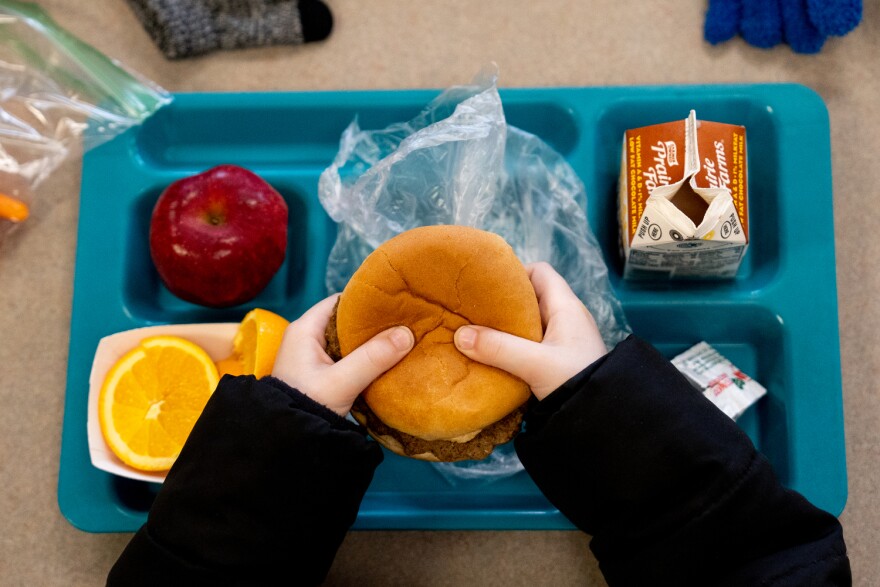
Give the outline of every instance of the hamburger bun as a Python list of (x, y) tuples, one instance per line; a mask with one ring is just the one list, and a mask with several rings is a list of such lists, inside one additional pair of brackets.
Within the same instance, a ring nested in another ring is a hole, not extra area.
[(543, 334), (537, 298), (524, 267), (510, 246), (498, 235), (470, 227), (446, 225), (415, 228), (390, 239), (371, 253), (352, 277), (342, 293), (328, 331), (329, 347), (343, 357), (377, 334), (395, 325), (405, 325), (414, 333), (415, 346), (403, 360), (372, 383), (361, 396), (351, 412), (377, 440), (393, 452), (417, 458), (448, 461), (486, 457), (496, 445), (510, 440), (520, 428), (523, 406), (530, 397), (530, 390), (522, 380), (501, 370), (468, 359), (456, 349), (452, 339), (457, 329), (466, 324), (482, 325), (540, 342)]

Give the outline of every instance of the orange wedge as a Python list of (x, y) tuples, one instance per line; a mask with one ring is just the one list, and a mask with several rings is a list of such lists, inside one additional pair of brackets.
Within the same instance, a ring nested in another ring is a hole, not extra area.
[(22, 201), (9, 195), (0, 192), (0, 218), (4, 218), (13, 222), (21, 222), (27, 219), (29, 215), (29, 207)]
[(226, 358), (216, 362), (216, 367), (221, 378), (227, 374), (235, 376), (244, 374), (242, 362), (240, 358), (234, 354)]
[(217, 363), (218, 370), (221, 377), (225, 374), (238, 375), (243, 374), (247, 375), (252, 374), (258, 378), (271, 374), (279, 347), (285, 330), (289, 323), (285, 318), (268, 310), (257, 308), (247, 313), (241, 323), (233, 341), (233, 354)]
[(137, 469), (147, 471), (163, 471), (171, 467), (219, 380), (217, 369), (210, 356), (200, 346), (180, 337), (164, 335), (145, 338), (139, 345), (120, 358), (108, 372), (99, 395), (99, 420), (102, 433), (110, 449), (125, 463)]

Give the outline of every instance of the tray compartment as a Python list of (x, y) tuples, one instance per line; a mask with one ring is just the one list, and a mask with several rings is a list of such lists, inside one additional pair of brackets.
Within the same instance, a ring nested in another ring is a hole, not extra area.
[(231, 94), (218, 101), (208, 101), (203, 108), (180, 108), (173, 103), (157, 113), (145, 122), (137, 140), (137, 151), (149, 168), (183, 168), (204, 167), (228, 160), (234, 152), (235, 163), (244, 166), (325, 167), (337, 152), (341, 133), (356, 116), (363, 122), (392, 124), (403, 111), (415, 116), (419, 108), (368, 106), (360, 110), (342, 105), (300, 104), (285, 101), (280, 94), (261, 110), (242, 109)]
[[(173, 180), (150, 186), (135, 198), (130, 209), (126, 239), (126, 258), (122, 278), (123, 302), (128, 313), (134, 318), (145, 323), (171, 322), (184, 323), (210, 321), (239, 320), (248, 309), (256, 306), (287, 314), (287, 308), (301, 306), (309, 296), (305, 283), (323, 278), (318, 267), (308, 261), (321, 255), (325, 258), (335, 238), (335, 226), (326, 216), (315, 198), (306, 193), (298, 182), (282, 179), (274, 174), (264, 173), (252, 168), (279, 191), (288, 205), (288, 242), (285, 260), (265, 289), (254, 299), (238, 306), (224, 309), (212, 309), (185, 301), (170, 292), (161, 281), (150, 256), (149, 243), (149, 229), (152, 210), (161, 192)], [(316, 176), (309, 181), (318, 182)]]
[(790, 408), (800, 400), (785, 383), (791, 380), (791, 358), (790, 340), (782, 318), (769, 308), (758, 304), (734, 304), (722, 303), (672, 303), (660, 305), (635, 304), (624, 306), (634, 332), (641, 333), (664, 355), (670, 358), (705, 340), (745, 373), (767, 389), (767, 393), (736, 422), (774, 465), (781, 480), (785, 483), (790, 482), (789, 475), (791, 454), (787, 423)]
[[(589, 176), (594, 178), (592, 195), (598, 221), (594, 224), (597, 237), (609, 262), (611, 278), (616, 289), (650, 290), (655, 292), (686, 290), (696, 287), (705, 290), (753, 290), (762, 288), (774, 278), (779, 269), (780, 245), (778, 224), (780, 193), (777, 121), (772, 108), (757, 96), (740, 96), (721, 93), (706, 96), (692, 95), (683, 92), (672, 97), (659, 95), (647, 90), (644, 95), (614, 100), (598, 114), (595, 132), (593, 167)], [(617, 198), (622, 140), (626, 130), (649, 125), (685, 119), (691, 109), (696, 110), (698, 119), (747, 126), (746, 136), (748, 165), (750, 245), (735, 280), (693, 282), (671, 282), (665, 279), (653, 281), (628, 281), (622, 279), (623, 265), (620, 256)]]
[[(325, 168), (337, 153), (342, 132), (354, 119), (363, 129), (376, 129), (412, 119), (436, 93), (430, 92), (413, 92), (402, 101), (398, 99), (387, 105), (370, 105), (346, 100), (347, 94), (326, 94), (317, 105), (314, 100), (304, 104), (300, 96), (279, 94), (267, 97), (265, 107), (257, 111), (242, 109), (233, 93), (204, 100), (197, 108), (182, 108), (173, 102), (146, 120), (138, 134), (135, 150), (147, 168), (193, 169), (226, 162), (234, 151), (235, 163), (246, 167), (250, 165), (310, 168)], [(572, 151), (580, 139), (579, 127), (572, 111), (550, 101), (533, 103), (504, 105), (505, 116), (509, 123), (538, 135), (565, 156)]]
[(523, 103), (513, 101), (504, 104), (505, 118), (508, 124), (535, 135), (548, 144), (563, 156), (568, 157), (575, 151), (578, 145), (584, 138), (583, 129), (574, 111), (562, 104), (549, 102)]
[(133, 516), (142, 516), (148, 512), (161, 486), (160, 484), (153, 483), (116, 476), (112, 476), (108, 489), (110, 494), (117, 503), (120, 509)]

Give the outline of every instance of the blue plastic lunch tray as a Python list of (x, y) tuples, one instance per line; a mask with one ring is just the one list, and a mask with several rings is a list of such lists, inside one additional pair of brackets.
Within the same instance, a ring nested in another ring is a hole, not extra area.
[[(798, 85), (728, 85), (716, 86), (508, 89), (500, 92), (509, 123), (538, 135), (566, 157), (584, 181), (588, 197), (588, 217), (610, 268), (611, 280), (633, 329), (670, 357), (704, 339), (768, 389), (768, 395), (737, 421), (774, 465), (782, 481), (821, 507), (839, 515), (847, 497), (835, 271), (829, 119), (824, 103), (813, 91)], [(325, 296), (324, 273), (336, 228), (317, 201), (317, 179), (336, 154), (341, 131), (357, 116), (362, 128), (380, 128), (414, 116), (438, 94), (435, 90), (239, 94), (182, 94), (144, 123), (84, 156), (66, 397), (58, 493), (60, 510), (75, 527), (92, 532), (135, 531), (143, 522), (159, 485), (114, 476), (94, 468), (89, 461), (86, 431), (89, 370), (99, 338), (116, 332), (155, 324), (240, 321), (247, 309), (259, 306), (293, 318)], [(622, 280), (617, 241), (616, 194), (622, 136), (626, 129), (685, 118), (692, 107), (702, 119), (747, 126), (751, 245), (735, 280), (699, 283), (635, 283)], [(160, 192), (172, 181), (222, 163), (240, 164), (260, 174), (284, 195), (290, 208), (288, 259), (265, 291), (246, 306), (225, 310), (206, 309), (177, 299), (163, 287), (150, 261), (147, 236), (151, 209)], [(572, 529), (524, 473), (491, 483), (446, 481), (431, 464), (387, 454), (364, 499), (355, 529)]]

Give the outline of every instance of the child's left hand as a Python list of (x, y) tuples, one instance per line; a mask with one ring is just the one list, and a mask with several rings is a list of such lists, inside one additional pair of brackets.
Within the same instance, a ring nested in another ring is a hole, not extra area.
[(414, 339), (410, 330), (403, 326), (394, 327), (377, 335), (336, 363), (326, 353), (325, 330), (338, 297), (337, 293), (318, 303), (287, 327), (275, 363), (272, 375), (342, 416), (347, 415), (358, 395), (371, 383), (383, 373), (398, 363), (412, 348)]

